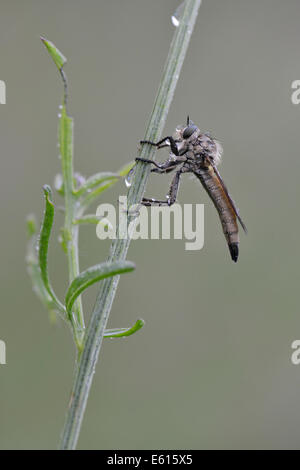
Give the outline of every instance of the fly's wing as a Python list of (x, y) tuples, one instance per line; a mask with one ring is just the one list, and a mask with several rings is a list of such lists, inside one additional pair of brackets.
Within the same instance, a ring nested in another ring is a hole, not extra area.
[(231, 205), (232, 209), (240, 223), (245, 233), (247, 233), (247, 229), (239, 214), (239, 212), (237, 208), (235, 203), (231, 197), (224, 182), (223, 181), (219, 172), (215, 165), (210, 161), (210, 164), (213, 168), (215, 174), (218, 180), (228, 199)]

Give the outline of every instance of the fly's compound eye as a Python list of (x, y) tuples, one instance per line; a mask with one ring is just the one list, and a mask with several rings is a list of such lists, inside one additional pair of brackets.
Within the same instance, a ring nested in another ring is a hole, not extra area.
[(186, 127), (183, 133), (183, 139), (187, 139), (188, 138), (197, 130), (197, 126), (193, 125), (188, 125), (190, 126)]

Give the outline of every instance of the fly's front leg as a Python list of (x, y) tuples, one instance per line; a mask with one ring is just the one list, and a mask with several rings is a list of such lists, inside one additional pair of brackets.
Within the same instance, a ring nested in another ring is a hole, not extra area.
[(175, 140), (172, 136), (168, 136), (162, 139), (158, 142), (157, 143), (145, 140), (140, 142), (141, 145), (146, 144), (154, 146), (158, 148), (159, 149), (168, 146), (168, 144), (162, 145), (163, 144), (168, 140), (169, 141), (172, 152), (174, 154), (179, 157), (180, 153), (178, 149), (177, 144)]
[[(145, 140), (146, 141), (140, 141), (140, 145), (146, 144), (154, 146), (160, 149), (165, 147), (169, 147), (168, 143), (167, 145), (161, 145), (168, 140), (169, 140), (170, 145), (172, 153), (177, 157), (179, 157), (178, 160), (172, 160), (168, 159), (163, 163), (159, 163), (154, 160), (138, 157), (134, 160), (155, 165), (158, 170), (163, 170), (164, 173), (166, 170), (171, 171), (177, 165), (187, 160), (184, 156), (187, 151), (186, 147), (180, 150), (179, 150), (176, 142), (172, 136), (168, 136), (157, 142), (157, 143)], [(157, 170), (152, 170), (155, 171)]]
[(171, 183), (169, 191), (166, 200), (159, 200), (152, 198), (143, 198), (142, 200), (142, 204), (146, 206), (151, 206), (155, 205), (162, 206), (170, 206), (176, 202), (179, 187), (180, 177), (182, 173), (182, 169), (181, 169), (176, 172), (176, 173)]

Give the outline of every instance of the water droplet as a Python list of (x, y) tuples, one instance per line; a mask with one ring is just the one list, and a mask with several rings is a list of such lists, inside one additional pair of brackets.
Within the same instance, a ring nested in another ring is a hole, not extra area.
[(58, 118), (61, 118), (62, 117), (61, 113), (58, 113)]
[(182, 13), (184, 5), (184, 2), (182, 2), (178, 7), (175, 12), (171, 17), (172, 23), (175, 27), (177, 27), (179, 26)]
[(59, 109), (63, 109), (63, 105), (59, 105)]
[(172, 22), (175, 27), (178, 27), (180, 23), (178, 19), (173, 15), (171, 18)]
[(125, 183), (126, 187), (130, 188), (128, 187), (130, 187), (132, 183), (133, 169), (133, 167), (128, 173), (125, 179)]
[(113, 230), (113, 226), (111, 222), (108, 220), (106, 222), (106, 227), (108, 231), (112, 231)]

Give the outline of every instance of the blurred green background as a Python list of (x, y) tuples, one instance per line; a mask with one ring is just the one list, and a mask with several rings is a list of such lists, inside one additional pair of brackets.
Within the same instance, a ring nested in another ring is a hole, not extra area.
[[(179, 197), (179, 203), (205, 203), (205, 246), (200, 252), (184, 251), (184, 241), (133, 241), (127, 258), (137, 263), (136, 272), (122, 276), (108, 326), (127, 327), (139, 317), (145, 318), (146, 327), (131, 338), (105, 341), (95, 376), (78, 446), (85, 449), (172, 448), (299, 448), (300, 400), (300, 368), (291, 364), (291, 342), (300, 337), (299, 292), (299, 147), (300, 107), (291, 103), (291, 82), (300, 78), (300, 3), (296, 0), (225, 0), (204, 0), (167, 122), (166, 134), (185, 121), (187, 113), (204, 130), (216, 136), (224, 145), (224, 158), (220, 170), (249, 229), (248, 237), (241, 235), (240, 259), (236, 266), (230, 259), (215, 210), (199, 183), (183, 177)], [(114, 171), (136, 156), (137, 144), (145, 130), (173, 32), (170, 17), (180, 2), (174, 0), (44, 1), (2, 0), (0, 23), (1, 79), (7, 83), (7, 105), (0, 105), (1, 167), (1, 301), (0, 338), (7, 343), (7, 364), (0, 366), (0, 445), (1, 449), (56, 448), (61, 430), (73, 379), (75, 350), (70, 333), (64, 325), (50, 326), (46, 312), (33, 293), (25, 265), (26, 236), (25, 219), (29, 212), (43, 215), (42, 184), (51, 184), (60, 167), (57, 144), (57, 115), (63, 89), (56, 69), (38, 37), (42, 34), (54, 42), (68, 58), (66, 69), (70, 84), (70, 112), (75, 120), (75, 168), (86, 176), (99, 171)], [(105, 259), (110, 243), (97, 240), (94, 227), (81, 228), (80, 248), (82, 269)], [(58, 213), (50, 253), (50, 274), (59, 296), (63, 297), (67, 284), (66, 261), (56, 240), (63, 217)], [(146, 195), (164, 197), (170, 178), (151, 175)], [(124, 183), (105, 193), (101, 201), (115, 202), (119, 194), (127, 194)], [(86, 313), (90, 314), (98, 287), (93, 287), (83, 296)]]

